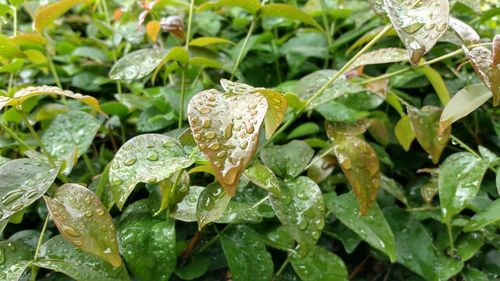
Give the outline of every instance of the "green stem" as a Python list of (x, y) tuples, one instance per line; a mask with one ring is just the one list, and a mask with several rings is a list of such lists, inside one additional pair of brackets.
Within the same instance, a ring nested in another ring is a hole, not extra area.
[[(103, 13), (107, 24), (111, 26), (111, 20), (110, 20), (108, 8), (105, 0), (101, 0), (103, 1), (99, 1), (101, 5), (101, 9)], [(121, 100), (122, 94), (122, 86), (120, 81), (116, 81), (116, 85), (118, 94)], [(116, 48), (114, 45), (111, 51), (112, 58), (115, 64), (117, 61), (117, 57)], [(110, 41), (114, 42), (113, 40)]]
[[(476, 157), (481, 159), (482, 157), (470, 147), (462, 141), (453, 135), (451, 135), (452, 142), (458, 143), (458, 145)], [(496, 174), (497, 171), (491, 166), (489, 166), (488, 169), (492, 172)]]
[(430, 211), (439, 210), (439, 207), (431, 206), (423, 206), (425, 207), (409, 208), (405, 209), (409, 212), (413, 212)]
[(206, 250), (214, 243), (218, 240), (221, 234), (222, 234), (229, 229), (232, 225), (230, 224), (226, 225), (221, 231), (217, 231), (217, 234), (205, 244), (201, 247), (198, 253), (200, 254), (204, 252)]
[(60, 79), (56, 70), (51, 56), (49, 52), (47, 50), (47, 56), (49, 67), (54, 79), (57, 86), (62, 89), (62, 85), (60, 81)]
[(186, 86), (186, 70), (184, 67), (181, 72), (181, 92), (179, 110), (178, 124), (178, 128), (182, 128), (183, 124), (183, 117), (184, 105)]
[(449, 242), (450, 253), (450, 257), (453, 257), (455, 252), (454, 243), (453, 235), (452, 230), (452, 226), (450, 222), (449, 221), (446, 225), (447, 227)]
[[(49, 214), (47, 214), (38, 240), (34, 255), (33, 260), (36, 261), (38, 257), (39, 253), (47, 227), (49, 220)], [(31, 281), (35, 281), (36, 279), (36, 277), (39, 267), (35, 266), (32, 266), (31, 275)]]
[(88, 154), (83, 154), (83, 158), (86, 166), (92, 177), (94, 177), (96, 174), (93, 168), (92, 163), (88, 156), (86, 155)]
[(189, 13), (188, 18), (188, 24), (186, 38), (185, 47), (187, 51), (189, 47), (190, 37), (191, 37), (192, 21), (194, 6), (194, 0), (191, 0), (190, 3)]
[[(14, 37), (17, 36), (17, 10), (15, 6), (10, 6), (10, 7), (13, 11), (12, 15), (13, 19), (13, 35)], [(13, 84), (14, 73), (10, 73), (8, 87), (8, 91), (6, 92), (10, 92), (11, 89)]]
[(27, 127), (32, 135), (34, 137), (40, 148), (47, 158), (51, 166), (54, 167), (56, 166), (55, 162), (50, 154), (46, 149), (44, 145), (39, 136), (30, 123), (26, 114), (23, 110), (18, 110), (18, 113), (21, 115), (24, 122)]
[(327, 155), (331, 153), (334, 149), (334, 147), (332, 146), (320, 155), (318, 156), (309, 163), (304, 169), (305, 170), (307, 170), (313, 165)]
[(13, 138), (19, 143), (24, 146), (27, 150), (33, 150), (30, 146), (23, 141), (18, 135), (7, 126), (1, 122), (0, 121), (0, 126)]
[(243, 43), (242, 48), (241, 48), (234, 66), (232, 70), (230, 80), (233, 80), (234, 76), (243, 57), (244, 52), (248, 44), (250, 38), (252, 34), (256, 24), (257, 18), (254, 16)]
[(252, 208), (256, 208), (268, 200), (270, 196), (268, 195), (266, 196), (262, 199), (253, 205)]
[[(325, 31), (324, 34), (327, 40), (328, 52), (331, 50), (331, 45), (332, 47), (333, 43), (331, 36), (331, 32), (329, 23), (327, 15), (327, 10), (328, 8), (325, 2), (325, 0), (320, 0), (321, 7), (322, 13), (322, 18)], [(328, 54), (325, 60), (324, 67), (324, 68), (328, 68), (329, 60), (329, 53)]]
[(274, 280), (281, 275), (284, 270), (289, 263), (289, 257), (288, 255), (286, 259), (283, 263), (279, 269), (274, 276), (273, 280)]

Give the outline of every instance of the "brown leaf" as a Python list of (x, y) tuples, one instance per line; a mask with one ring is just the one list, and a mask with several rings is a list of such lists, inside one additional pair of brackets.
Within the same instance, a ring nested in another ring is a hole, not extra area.
[(149, 38), (154, 42), (156, 42), (161, 28), (160, 23), (159, 21), (154, 20), (149, 22), (148, 23), (146, 27), (146, 31)]

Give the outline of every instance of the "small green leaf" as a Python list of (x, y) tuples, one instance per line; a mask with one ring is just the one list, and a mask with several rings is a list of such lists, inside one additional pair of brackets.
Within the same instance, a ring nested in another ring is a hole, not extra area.
[(357, 234), (365, 241), (373, 247), (387, 254), (392, 262), (396, 261), (396, 245), (393, 233), (382, 212), (376, 203), (372, 205), (365, 216), (359, 216), (359, 205), (357, 204), (355, 196), (353, 192), (339, 196), (335, 196), (334, 194), (329, 194), (325, 199), (328, 210), (334, 214), (340, 221)]
[(289, 140), (303, 137), (313, 135), (319, 132), (320, 131), (320, 127), (317, 123), (313, 122), (306, 122), (308, 123), (303, 123), (299, 125), (290, 132), (287, 136), (287, 140)]
[(440, 253), (438, 254), (437, 255), (437, 259), (435, 263), (433, 271), (436, 272), (436, 280), (449, 280), (454, 276), (461, 272), (464, 266), (463, 262), (459, 261), (454, 258), (449, 257)]
[(26, 269), (30, 264), (30, 262), (33, 256), (31, 252), (27, 246), (22, 243), (13, 241), (6, 240), (8, 241), (0, 241), (0, 280), (11, 281), (18, 281)]
[(265, 97), (259, 93), (245, 94), (235, 94), (231, 93), (225, 94), (215, 90), (207, 90), (199, 93), (189, 101), (188, 112), (189, 122), (195, 139), (200, 149), (207, 157), (219, 182), (230, 196), (234, 196), (236, 192), (236, 185), (242, 173), (251, 160), (256, 150), (260, 129), (268, 108)]
[(447, 144), (451, 134), (451, 128), (447, 128), (443, 130), (439, 130), (439, 121), (442, 111), (440, 108), (433, 106), (425, 106), (420, 109), (409, 106), (407, 106), (408, 115), (411, 123), (412, 128), (417, 140), (422, 147), (430, 156), (434, 164), (438, 163), (442, 152)]
[(447, 30), (449, 18), (449, 5), (448, 0), (422, 0), (417, 2), (398, 0), (384, 0), (385, 6), (391, 21), (399, 36), (409, 52), (410, 60), (413, 65), (417, 65), (423, 55), (430, 51), (437, 41), (444, 33)]
[(409, 151), (410, 148), (412, 143), (415, 138), (415, 134), (411, 126), (411, 122), (408, 116), (407, 115), (403, 115), (399, 121), (397, 123), (394, 129), (394, 132), (396, 137), (398, 141), (405, 150), (405, 151)]
[(349, 68), (350, 70), (355, 69), (361, 66), (368, 65), (381, 64), (392, 63), (396, 62), (407, 61), (408, 59), (407, 51), (405, 49), (395, 48), (384, 48), (369, 52), (364, 54), (357, 58), (351, 67)]
[(0, 58), (4, 58), (9, 59), (16, 57), (24, 57), (24, 55), (22, 51), (17, 47), (15, 43), (14, 43), (7, 37), (1, 34), (0, 35), (0, 48), (2, 51), (1, 55), (0, 53)]
[(279, 4), (275, 3), (273, 4), (268, 4), (264, 6), (259, 10), (260, 16), (265, 17), (282, 17), (286, 18), (290, 20), (295, 20), (313, 26), (319, 30), (323, 32), (323, 28), (315, 21), (313, 17), (310, 16), (305, 12), (294, 6), (286, 4)]
[(205, 190), (205, 187), (199, 186), (191, 186), (187, 195), (178, 203), (170, 214), (174, 219), (186, 222), (193, 222), (197, 221), (196, 212), (197, 207), (197, 203), (201, 193)]
[(83, 4), (87, 5), (94, 1), (90, 0), (62, 0), (57, 2), (49, 4), (38, 9), (35, 13), (33, 20), (33, 29), (40, 33), (49, 25), (56, 19), (64, 14), (76, 5)]
[(466, 267), (462, 272), (464, 280), (465, 281), (490, 281), (490, 280), (487, 274), (475, 268), (470, 267)]
[(466, 205), (468, 200), (474, 198), (479, 190), (482, 179), (488, 167), (488, 160), (479, 158), (467, 152), (460, 152), (448, 156), (439, 167), (439, 176), (438, 178), (439, 192), (443, 222), (447, 223), (451, 222), (452, 218), (462, 210)]
[(239, 7), (252, 14), (256, 14), (259, 9), (261, 8), (261, 3), (257, 0), (217, 0), (219, 1), (211, 2), (207, 2), (198, 7), (198, 12), (200, 12), (209, 9), (214, 9), (224, 7)]
[(127, 208), (122, 216), (118, 229), (118, 238), (120, 242), (120, 248), (127, 266), (130, 270), (140, 281), (159, 280), (168, 280), (175, 269), (176, 265), (176, 244), (175, 223), (173, 219), (167, 218), (153, 218), (145, 205), (145, 201), (138, 201)]
[(444, 81), (439, 72), (427, 65), (421, 67), (420, 70), (425, 75), (432, 85), (441, 102), (443, 105), (447, 105), (450, 99), (450, 95), (446, 85)]
[(388, 177), (383, 174), (381, 174), (381, 182), (380, 186), (390, 194), (403, 203), (407, 206), (408, 206), (408, 200), (405, 194), (405, 192), (403, 188), (398, 182), (393, 179)]
[(165, 51), (158, 49), (141, 49), (128, 54), (119, 59), (113, 66), (110, 71), (109, 76), (112, 80), (133, 80), (140, 79), (144, 77), (153, 72), (153, 71), (162, 61), (165, 55)]
[(176, 204), (180, 202), (187, 194), (189, 192), (190, 180), (189, 174), (184, 170), (182, 170), (159, 182), (159, 186), (161, 194), (161, 203), (159, 209), (154, 213), (157, 215), (164, 210), (172, 208)]
[(167, 51), (167, 53), (157, 65), (156, 64), (155, 70), (153, 74), (152, 80), (154, 84), (154, 82), (159, 71), (161, 70), (162, 66), (171, 61), (176, 61), (180, 63), (181, 65), (185, 65), (188, 63), (189, 59), (189, 54), (187, 50), (185, 48), (181, 47), (175, 47), (171, 49)]
[(496, 223), (500, 220), (500, 199), (497, 199), (490, 205), (484, 210), (474, 215), (468, 223), (464, 228), (464, 232), (469, 232), (479, 230), (483, 228), (488, 225)]
[(110, 264), (95, 257), (80, 251), (65, 240), (59, 235), (52, 238), (41, 246), (39, 259), (32, 263), (40, 267), (63, 273), (74, 279), (81, 281), (131, 281), (124, 264), (118, 268), (115, 268)]
[(222, 217), (228, 205), (231, 198), (221, 186), (221, 185), (215, 182), (206, 187), (200, 194), (197, 201), (196, 210), (196, 216), (198, 223), (199, 230), (201, 229), (209, 223), (217, 220)]
[(480, 37), (476, 31), (471, 27), (465, 23), (458, 19), (453, 17), (450, 17), (449, 26), (456, 32), (466, 45), (471, 45), (476, 44), (480, 41)]
[(457, 253), (460, 257), (463, 262), (467, 261), (475, 255), (480, 249), (484, 244), (484, 237), (479, 233), (472, 232), (474, 233), (469, 233), (460, 235), (457, 239), (456, 245)]
[(57, 189), (53, 197), (44, 197), (48, 209), (54, 222), (62, 235), (65, 239), (80, 249), (106, 261), (115, 267), (119, 267), (122, 262), (118, 249), (115, 230), (111, 217), (106, 208), (92, 191), (78, 184), (65, 184)]
[(300, 177), (293, 179), (288, 179), (284, 181), (283, 194), (280, 198), (273, 195), (270, 196), (270, 201), (277, 216), (285, 228), (290, 234), (300, 245), (299, 250), (303, 256), (313, 249), (313, 248), (320, 236), (325, 224), (325, 207), (323, 198), (320, 190), (316, 183), (307, 177)]
[(253, 207), (253, 205), (245, 202), (230, 201), (222, 216), (214, 222), (216, 223), (227, 224), (231, 224), (254, 223), (259, 223), (262, 221), (262, 217), (258, 209)]
[(303, 258), (296, 256), (292, 256), (290, 260), (295, 271), (303, 281), (308, 281), (329, 280), (334, 281), (348, 280), (347, 270), (342, 259), (333, 253), (319, 246), (315, 246), (311, 252), (307, 256)]
[(273, 90), (264, 89), (260, 89), (255, 91), (263, 95), (266, 99), (268, 104), (268, 108), (266, 114), (264, 122), (265, 126), (266, 138), (270, 139), (273, 134), (282, 122), (285, 117), (286, 112), (288, 107), (286, 98), (280, 93)]
[(109, 176), (112, 191), (115, 202), (120, 209), (123, 207), (127, 199), (133, 190), (137, 183), (156, 183), (165, 179), (177, 171), (189, 167), (194, 161), (188, 158), (184, 154), (183, 148), (173, 139), (164, 135), (154, 134), (144, 134), (133, 138), (128, 141), (119, 149), (111, 163), (111, 168)]
[(476, 84), (467, 86), (455, 94), (450, 101), (445, 107), (441, 115), (440, 120), (440, 130), (443, 130), (455, 122), (468, 115), (479, 107), (492, 97), (491, 91), (483, 84)]
[(203, 276), (208, 270), (210, 265), (210, 261), (208, 258), (204, 257), (192, 257), (190, 261), (186, 264), (182, 266), (175, 269), (175, 274), (183, 280), (192, 280)]
[(45, 193), (53, 183), (57, 175), (58, 169), (52, 168), (46, 163), (28, 159), (17, 159), (9, 161), (0, 167), (0, 198), (0, 221), (5, 220), (22, 209), (30, 205), (44, 195)]
[(191, 46), (204, 47), (215, 44), (235, 44), (235, 43), (227, 39), (218, 37), (199, 37), (190, 41), (189, 44)]
[(251, 182), (267, 191), (272, 193), (277, 196), (279, 196), (282, 194), (279, 181), (271, 170), (267, 166), (257, 163), (256, 163), (251, 166), (245, 170), (244, 174)]
[(268, 147), (261, 150), (260, 157), (263, 163), (279, 176), (283, 178), (286, 177), (297, 177), (303, 171), (314, 155), (314, 150), (304, 141), (293, 140), (285, 145)]
[(266, 280), (270, 280), (273, 272), (273, 263), (272, 258), (258, 234), (254, 230), (247, 226), (243, 225), (237, 225), (220, 236), (220, 240), (234, 281), (244, 281), (251, 280), (258, 276), (259, 279)]
[(377, 154), (371, 146), (363, 140), (353, 135), (344, 135), (338, 132), (331, 123), (327, 123), (326, 128), (327, 134), (333, 143), (334, 151), (344, 174), (347, 178), (358, 199), (360, 206), (362, 216), (366, 214), (372, 203), (375, 202), (378, 190), (380, 186), (380, 164)]

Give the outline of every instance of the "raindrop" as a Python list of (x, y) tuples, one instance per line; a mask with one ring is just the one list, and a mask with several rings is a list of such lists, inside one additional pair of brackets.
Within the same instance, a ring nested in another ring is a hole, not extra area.
[(97, 215), (102, 216), (106, 213), (105, 212), (103, 209), (97, 209), (96, 211)]
[(202, 203), (203, 203), (203, 205), (204, 209), (208, 210), (212, 210), (214, 208), (215, 204), (215, 200), (214, 200), (210, 197), (205, 197)]
[(298, 193), (297, 196), (299, 199), (304, 200), (308, 200), (309, 198), (309, 196), (304, 192), (302, 191)]
[(211, 124), (211, 120), (209, 119), (207, 119), (203, 122), (202, 127), (205, 128), (209, 128)]
[(151, 161), (156, 161), (158, 160), (158, 156), (157, 152), (153, 151), (150, 151), (147, 155), (147, 157), (146, 158)]
[(148, 183), (152, 184), (157, 182), (157, 178), (153, 176), (152, 176), (148, 178), (147, 181)]
[(208, 139), (212, 139), (215, 138), (215, 133), (213, 131), (209, 131), (205, 133), (204, 136), (204, 137)]
[(115, 178), (117, 179), (112, 180), (112, 185), (117, 186), (117, 185), (121, 185), (123, 182), (123, 180), (119, 178)]
[(301, 230), (305, 230), (307, 227), (308, 226), (308, 222), (304, 219), (302, 219), (298, 225), (299, 229)]
[(5, 260), (5, 256), (4, 249), (1, 249), (0, 247), (0, 265), (3, 264), (4, 264)]
[(219, 149), (220, 148), (220, 144), (216, 143), (214, 143), (210, 145), (209, 148), (209, 149), (214, 150), (214, 151)]
[(81, 235), (78, 231), (73, 228), (69, 226), (62, 226), (62, 231), (69, 236), (74, 237), (80, 237)]
[(21, 190), (12, 190), (3, 196), (2, 201), (5, 205), (7, 205), (13, 202), (18, 199), (23, 195), (23, 191)]
[(315, 221), (315, 225), (318, 230), (322, 230), (323, 229), (325, 225), (325, 221), (323, 219), (319, 219)]
[(133, 146), (132, 143), (126, 143), (123, 147), (123, 149), (128, 150), (132, 149)]
[(131, 158), (127, 159), (124, 163), (125, 166), (131, 166), (135, 164), (137, 160), (134, 156), (133, 158)]
[(23, 204), (19, 204), (21, 203), (13, 205), (10, 209), (12, 210), (10, 211), (16, 212), (22, 209), (23, 208)]

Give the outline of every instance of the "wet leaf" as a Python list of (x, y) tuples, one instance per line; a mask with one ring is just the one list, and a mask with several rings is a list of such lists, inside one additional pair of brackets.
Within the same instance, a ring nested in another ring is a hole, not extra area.
[(109, 76), (112, 80), (133, 80), (140, 79), (144, 77), (153, 72), (157, 66), (161, 63), (164, 56), (165, 56), (165, 52), (160, 49), (142, 49), (130, 53), (124, 56), (117, 61), (113, 66), (110, 71)]
[(265, 17), (283, 17), (292, 20), (299, 21), (305, 24), (311, 25), (319, 30), (323, 31), (323, 28), (316, 22), (314, 18), (310, 16), (305, 12), (294, 6), (286, 4), (281, 4), (275, 3), (273, 4), (268, 4), (264, 6), (259, 10), (260, 16)]
[(175, 247), (176, 243), (175, 222), (169, 218), (152, 218), (147, 208), (142, 208), (143, 201), (139, 201), (127, 208), (122, 216), (118, 229), (118, 238), (120, 242), (120, 248), (128, 268), (140, 281), (157, 280), (168, 280), (175, 269), (177, 256)]
[(463, 262), (460, 261), (454, 258), (449, 257), (444, 255), (445, 254), (438, 253), (437, 255), (437, 259), (434, 266), (434, 273), (435, 271), (437, 276), (436, 279), (439, 280), (449, 280), (454, 276), (461, 272), (464, 265)]
[(189, 42), (189, 46), (205, 47), (210, 45), (219, 44), (233, 44), (235, 43), (227, 39), (218, 37), (199, 37), (194, 39)]
[(365, 216), (359, 216), (360, 209), (356, 200), (355, 193), (349, 193), (338, 196), (332, 195), (325, 196), (327, 209), (334, 214), (340, 221), (357, 234), (365, 241), (373, 247), (385, 253), (389, 257), (392, 262), (396, 261), (396, 243), (391, 229), (378, 205), (376, 203), (372, 205)]
[(290, 260), (295, 271), (303, 281), (332, 280), (339, 281), (344, 280), (348, 281), (348, 274), (344, 263), (340, 257), (320, 246), (315, 246), (311, 252), (307, 256), (303, 258), (296, 256), (292, 256)]
[(154, 42), (156, 42), (159, 34), (161, 30), (161, 26), (159, 21), (153, 20), (151, 21), (149, 21), (146, 27), (146, 32), (149, 38)]
[(196, 206), (196, 217), (198, 224), (199, 229), (201, 229), (208, 224), (212, 222), (217, 220), (222, 217), (231, 199), (231, 198), (221, 186), (221, 185), (215, 182), (206, 187), (200, 194), (197, 201)]
[(175, 269), (175, 274), (183, 280), (192, 280), (201, 277), (208, 271), (210, 264), (210, 260), (205, 257), (192, 257), (188, 263), (182, 266)]
[(398, 182), (393, 179), (388, 177), (383, 174), (381, 174), (381, 187), (390, 194), (403, 203), (407, 206), (408, 206), (408, 200), (405, 194), (404, 188)]
[(0, 97), (0, 109), (7, 105), (14, 106), (18, 106), (22, 105), (25, 101), (32, 97), (42, 95), (58, 95), (67, 97), (78, 100), (86, 104), (95, 110), (105, 115), (101, 109), (98, 100), (91, 96), (84, 95), (67, 90), (63, 90), (57, 87), (51, 86), (31, 86), (17, 91), (12, 98)]
[(398, 62), (409, 60), (408, 59), (407, 51), (405, 49), (395, 48), (383, 48), (377, 50), (368, 52), (360, 56), (349, 69), (351, 70), (366, 65), (382, 64)]
[(396, 137), (398, 141), (405, 150), (405, 151), (409, 151), (410, 148), (412, 143), (415, 138), (415, 134), (411, 126), (411, 122), (408, 116), (407, 115), (403, 115), (399, 121), (397, 123), (394, 129), (394, 132)]
[(296, 177), (302, 173), (314, 155), (314, 150), (304, 141), (294, 140), (284, 145), (268, 147), (263, 148), (260, 154), (260, 157), (263, 163), (279, 176), (283, 178), (288, 177)]
[(200, 149), (207, 157), (219, 182), (230, 196), (234, 196), (236, 192), (236, 185), (242, 173), (253, 157), (257, 144), (261, 126), (267, 111), (267, 103), (263, 95), (258, 93), (238, 95), (234, 94), (224, 94), (215, 90), (207, 90), (199, 93), (191, 99), (188, 108), (189, 122), (195, 139)]
[(181, 47), (174, 47), (168, 50), (168, 51), (163, 57), (160, 62), (156, 64), (152, 77), (152, 82), (154, 83), (159, 72), (165, 64), (171, 61), (176, 61), (180, 63), (181, 65), (185, 65), (188, 63), (189, 59), (189, 54), (187, 50), (185, 48)]
[(266, 280), (270, 280), (273, 272), (273, 261), (271, 255), (268, 253), (265, 245), (257, 233), (249, 227), (244, 225), (239, 225), (230, 229), (221, 235), (220, 239), (231, 273), (233, 281), (244, 281), (251, 280), (258, 276), (259, 279)]
[(209, 9), (213, 9), (223, 7), (239, 7), (252, 14), (256, 14), (259, 9), (261, 8), (261, 3), (257, 0), (220, 0), (212, 2), (207, 2), (198, 7), (198, 12), (200, 12)]
[(343, 172), (356, 195), (360, 205), (361, 215), (365, 215), (368, 211), (371, 205), (375, 202), (378, 190), (380, 186), (380, 168), (379, 160), (376, 153), (372, 147), (363, 140), (355, 136), (349, 135), (344, 135), (336, 132), (336, 131), (331, 123), (327, 123), (326, 128), (328, 136), (332, 140), (335, 154), (341, 167)]
[(279, 181), (271, 170), (267, 166), (257, 163), (256, 163), (251, 166), (245, 170), (244, 174), (251, 182), (267, 191), (272, 193), (276, 196), (280, 196), (282, 194)]
[(384, 0), (385, 5), (390, 19), (400, 38), (406, 47), (409, 53), (410, 61), (413, 65), (417, 65), (423, 55), (430, 51), (437, 41), (444, 33), (447, 30), (449, 18), (449, 5), (448, 0), (422, 0), (418, 1), (400, 0)]
[(111, 167), (109, 177), (111, 188), (116, 205), (121, 209), (137, 183), (156, 183), (165, 179), (177, 171), (189, 167), (194, 161), (190, 159), (185, 155), (182, 147), (173, 139), (164, 135), (154, 134), (144, 134), (131, 139), (124, 144), (116, 154), (111, 163)]
[(430, 82), (434, 89), (442, 104), (445, 105), (449, 102), (450, 98), (450, 95), (446, 85), (444, 81), (439, 72), (427, 65), (421, 67), (420, 70), (427, 78)]
[(457, 239), (456, 245), (457, 253), (460, 257), (462, 262), (464, 262), (472, 258), (480, 249), (484, 244), (484, 240), (483, 236), (479, 233), (472, 232), (474, 233), (469, 233), (460, 235)]
[(490, 99), (492, 96), (491, 91), (483, 84), (476, 84), (467, 86), (455, 94), (450, 101), (445, 107), (441, 115), (440, 120), (440, 130), (443, 130), (455, 122), (468, 115)]
[(308, 168), (307, 172), (307, 176), (317, 183), (321, 182), (327, 178), (331, 174), (338, 163), (333, 151), (330, 152), (322, 157), (321, 156), (328, 150), (333, 149), (330, 147), (322, 150), (318, 152), (316, 156), (311, 160), (312, 165)]
[(164, 210), (172, 208), (176, 204), (180, 202), (187, 194), (189, 192), (190, 180), (189, 174), (184, 170), (182, 170), (159, 182), (159, 186), (161, 194), (161, 201), (159, 209), (155, 213), (156, 216)]
[(59, 235), (52, 238), (41, 246), (39, 259), (32, 263), (40, 267), (63, 273), (74, 279), (81, 281), (129, 281), (130, 278), (124, 265), (120, 266), (119, 268), (115, 268), (110, 264), (95, 257), (82, 252), (65, 240)]
[(307, 136), (313, 135), (319, 132), (320, 131), (320, 127), (317, 123), (313, 122), (306, 122), (308, 123), (303, 123), (299, 125), (295, 128), (288, 134), (286, 139), (289, 140), (295, 139)]
[(266, 138), (269, 139), (280, 125), (284, 118), (287, 110), (287, 101), (285, 97), (280, 93), (273, 90), (264, 89), (256, 91), (263, 95), (266, 99), (268, 104), (268, 108), (266, 114), (264, 122), (265, 126)]
[(33, 257), (33, 255), (27, 246), (22, 243), (13, 241), (5, 240), (7, 241), (0, 241), (0, 280), (11, 281), (18, 281), (21, 277), (24, 272), (29, 265)]
[(420, 109), (409, 106), (407, 106), (408, 115), (411, 123), (412, 128), (417, 140), (422, 147), (430, 156), (434, 164), (438, 163), (442, 152), (446, 146), (451, 134), (451, 128), (449, 127), (440, 132), (439, 127), (439, 121), (442, 111), (440, 108), (433, 106), (425, 106)]
[(277, 216), (287, 231), (300, 245), (299, 250), (303, 256), (312, 250), (317, 241), (320, 237), (325, 224), (325, 205), (321, 191), (315, 182), (307, 177), (300, 177), (293, 179), (288, 179), (284, 181), (283, 189), (283, 194), (280, 198), (273, 195), (270, 196), (270, 201)]
[(464, 278), (464, 281), (488, 281), (490, 280), (487, 274), (475, 268), (470, 267), (466, 267), (463, 271), (462, 273)]
[(448, 156), (439, 167), (439, 175), (438, 180), (442, 217), (443, 222), (447, 223), (451, 222), (452, 218), (462, 210), (470, 199), (474, 198), (479, 190), (482, 179), (488, 167), (488, 161), (485, 159), (477, 158), (472, 154), (465, 152), (460, 152)]
[(77, 5), (82, 4), (88, 5), (94, 1), (91, 0), (62, 0), (57, 2), (46, 5), (38, 9), (35, 13), (33, 20), (33, 29), (40, 33), (49, 25), (56, 19), (64, 14), (72, 8)]
[(187, 195), (175, 206), (170, 214), (174, 219), (187, 222), (193, 222), (197, 221), (196, 212), (198, 199), (205, 188), (201, 186), (191, 186)]
[(42, 142), (49, 153), (57, 159), (60, 160), (66, 160), (76, 147), (77, 148), (78, 156), (84, 155), (92, 143), (92, 142), (101, 124), (101, 122), (90, 114), (80, 111), (72, 111), (58, 115), (49, 126), (45, 131), (42, 137)]
[(464, 232), (469, 232), (479, 230), (487, 226), (488, 225), (496, 223), (500, 220), (500, 199), (497, 199), (490, 205), (485, 209), (473, 216), (464, 228)]
[(214, 222), (216, 223), (227, 224), (232, 224), (255, 223), (259, 223), (262, 221), (262, 217), (258, 209), (253, 207), (253, 205), (245, 202), (230, 201), (222, 216)]
[(450, 17), (449, 26), (456, 32), (466, 45), (470, 45), (478, 43), (480, 41), (480, 37), (476, 31), (471, 27), (462, 21), (456, 18), (452, 17)]
[(48, 209), (54, 222), (62, 235), (65, 239), (80, 249), (106, 261), (115, 267), (119, 267), (122, 262), (118, 249), (115, 228), (113, 224), (112, 219), (106, 208), (92, 191), (78, 184), (65, 184), (57, 189), (53, 197), (44, 197)]
[(54, 181), (57, 175), (58, 169), (52, 168), (46, 163), (28, 159), (18, 159), (9, 161), (0, 167), (0, 196), (0, 221), (5, 220), (22, 209), (30, 205), (44, 195)]
[(384, 21), (388, 21), (389, 19), (387, 12), (385, 7), (384, 0), (368, 0), (369, 5), (370, 3), (371, 8), (376, 15), (381, 19)]

